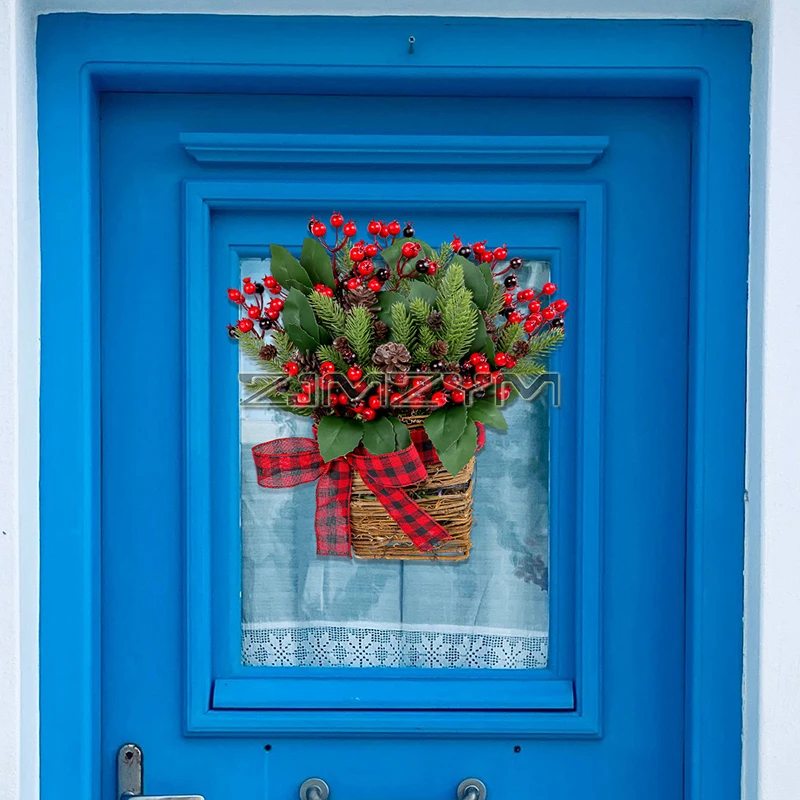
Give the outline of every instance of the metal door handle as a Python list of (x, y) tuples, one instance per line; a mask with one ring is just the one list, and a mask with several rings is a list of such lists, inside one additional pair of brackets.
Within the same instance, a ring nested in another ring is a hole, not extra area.
[[(308, 778), (300, 787), (299, 794), (300, 800), (329, 800), (330, 792), (328, 784), (320, 778)], [(456, 791), (456, 800), (486, 800), (487, 794), (487, 788), (481, 780), (473, 778), (467, 778), (460, 783)]]
[(117, 790), (118, 800), (205, 800), (201, 795), (143, 795), (143, 753), (140, 747), (134, 744), (126, 744), (119, 749), (117, 757)]

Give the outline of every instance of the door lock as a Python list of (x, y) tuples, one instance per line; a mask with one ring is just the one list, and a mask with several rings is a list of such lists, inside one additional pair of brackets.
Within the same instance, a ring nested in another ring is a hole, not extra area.
[(121, 747), (117, 756), (117, 790), (118, 800), (205, 800), (201, 795), (143, 795), (143, 753), (140, 747), (134, 744), (126, 744)]
[[(473, 778), (467, 778), (460, 783), (456, 791), (456, 800), (486, 800), (487, 794), (487, 788), (481, 780)], [(330, 790), (326, 782), (319, 778), (308, 778), (300, 787), (299, 794), (300, 800), (329, 800)]]

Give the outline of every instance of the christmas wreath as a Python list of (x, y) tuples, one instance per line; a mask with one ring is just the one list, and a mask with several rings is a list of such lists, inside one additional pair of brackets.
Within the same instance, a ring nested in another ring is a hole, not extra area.
[(369, 239), (357, 239), (357, 225), (335, 212), (328, 225), (313, 217), (298, 259), (282, 246), (271, 245), (270, 274), (227, 291), (243, 315), (228, 332), (260, 370), (246, 385), (288, 412), (313, 417), (315, 439), (278, 439), (253, 448), (260, 485), (280, 488), (318, 479), (316, 525), (319, 554), (393, 558), (463, 558), (468, 556), (474, 455), (483, 443), (484, 425), (506, 430), (502, 408), (514, 392), (512, 377), (542, 375), (547, 357), (563, 340), (567, 301), (555, 298), (557, 287), (550, 281), (539, 287), (519, 286), (526, 262), (519, 256), (509, 258), (506, 245), (490, 248), (484, 240), (468, 244), (457, 237), (436, 249), (417, 237), (412, 225), (372, 220), (367, 227)]

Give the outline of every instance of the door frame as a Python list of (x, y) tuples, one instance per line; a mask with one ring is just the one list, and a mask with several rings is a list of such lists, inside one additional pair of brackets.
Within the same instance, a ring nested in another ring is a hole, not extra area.
[[(42, 285), (58, 286), (61, 305), (71, 311), (56, 318), (42, 313), (41, 382), (41, 797), (98, 798), (100, 767), (100, 628), (99, 563), (100, 527), (99, 278), (98, 98), (102, 91), (262, 92), (268, 79), (296, 89), (311, 80), (321, 89), (364, 71), (391, 80), (409, 68), (427, 73), (434, 84), (460, 77), (473, 95), (502, 94), (513, 84), (533, 93), (565, 96), (689, 97), (694, 105), (690, 311), (687, 556), (685, 797), (694, 800), (735, 797), (740, 793), (745, 394), (749, 165), (750, 23), (718, 21), (481, 20), (481, 53), (464, 52), (461, 66), (451, 67), (441, 52), (408, 54), (408, 33), (420, 42), (478, 24), (475, 19), (414, 18), (348, 19), (346, 25), (379, 25), (386, 38), (360, 49), (360, 67), (335, 68), (314, 56), (314, 47), (297, 56), (286, 44), (288, 30), (319, 41), (342, 21), (337, 18), (56, 14), (39, 19), (38, 50)], [(501, 48), (504, 26), (528, 26), (533, 44), (530, 53), (508, 53)], [(326, 38), (327, 53), (340, 47), (341, 64), (353, 63), (341, 37)]]

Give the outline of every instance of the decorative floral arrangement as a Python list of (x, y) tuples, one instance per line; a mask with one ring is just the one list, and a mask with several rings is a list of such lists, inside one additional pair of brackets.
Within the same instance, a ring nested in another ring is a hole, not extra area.
[[(282, 439), (253, 448), (260, 484), (272, 488), (317, 479), (317, 544), (319, 553), (376, 557), (467, 557), (469, 542), (452, 549), (453, 529), (466, 520), (466, 539), (471, 525), (472, 461), (483, 440), (483, 424), (506, 430), (502, 407), (513, 395), (512, 375), (537, 376), (545, 371), (545, 358), (563, 341), (566, 300), (554, 298), (558, 287), (549, 282), (539, 287), (521, 286), (522, 257), (508, 258), (507, 246), (489, 247), (485, 240), (468, 244), (457, 237), (436, 249), (416, 237), (412, 224), (372, 220), (367, 227), (369, 239), (357, 239), (357, 225), (335, 212), (328, 225), (313, 217), (298, 260), (282, 246), (271, 245), (271, 273), (258, 282), (245, 277), (242, 289), (230, 288), (227, 297), (241, 309), (242, 317), (228, 331), (263, 374), (247, 384), (282, 409), (314, 418), (316, 439)], [(356, 489), (378, 504), (362, 525), (373, 530), (382, 518), (392, 530), (357, 546)], [(434, 511), (459, 492), (463, 502), (442, 524)], [(359, 474), (355, 485), (351, 467)]]

